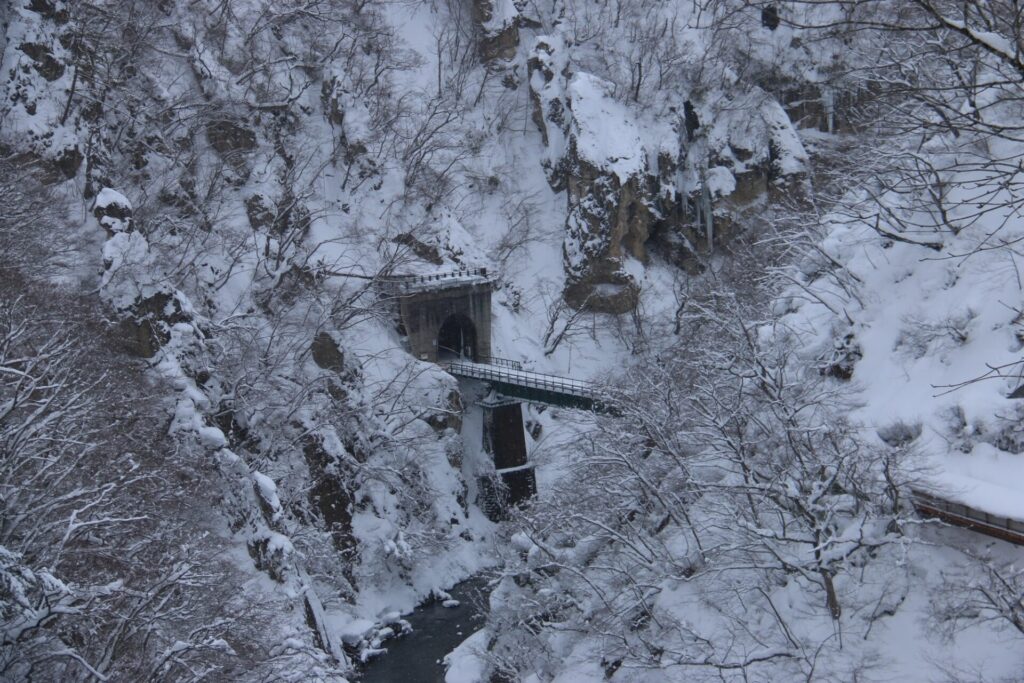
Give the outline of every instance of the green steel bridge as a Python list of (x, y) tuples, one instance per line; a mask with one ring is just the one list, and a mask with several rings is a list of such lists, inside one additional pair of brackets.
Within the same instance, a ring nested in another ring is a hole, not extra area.
[(517, 361), (495, 358), (481, 358), (481, 362), (472, 362), (465, 360), (452, 360), (441, 364), (453, 376), (481, 381), (503, 396), (529, 402), (614, 414), (614, 410), (608, 406), (601, 392), (591, 383), (564, 377), (525, 371)]

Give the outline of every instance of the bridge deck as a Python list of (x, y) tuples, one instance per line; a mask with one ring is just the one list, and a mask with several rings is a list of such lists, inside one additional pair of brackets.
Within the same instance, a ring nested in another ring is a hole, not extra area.
[(530, 402), (599, 411), (605, 410), (600, 390), (592, 383), (569, 378), (527, 371), (513, 367), (462, 361), (454, 361), (443, 364), (449, 373), (458, 377), (480, 380), (489, 383), (495, 390), (504, 395)]

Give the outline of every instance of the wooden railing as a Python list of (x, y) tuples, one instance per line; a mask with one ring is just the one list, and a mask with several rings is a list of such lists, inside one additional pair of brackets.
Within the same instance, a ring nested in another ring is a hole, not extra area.
[(967, 528), (1018, 544), (1024, 544), (1024, 521), (994, 515), (976, 508), (942, 498), (932, 493), (915, 489), (911, 492), (914, 506), (921, 515), (937, 518), (948, 523)]

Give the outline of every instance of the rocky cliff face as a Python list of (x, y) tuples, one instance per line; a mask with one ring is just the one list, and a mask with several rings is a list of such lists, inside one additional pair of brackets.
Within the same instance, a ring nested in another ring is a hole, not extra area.
[(74, 43), (67, 10), (62, 3), (42, 3), (32, 4), (32, 10), (21, 7), (12, 8), (5, 27), (6, 46), (0, 67), (6, 81), (4, 102), (0, 106), (0, 115), (5, 131), (3, 143), (6, 150), (34, 163), (38, 172), (49, 182), (57, 182), (75, 177), (83, 161), (84, 151), (81, 139), (84, 126), (80, 117), (72, 115), (69, 99), (75, 89), (78, 73), (73, 67), (74, 54), (70, 48)]
[(646, 261), (645, 247), (651, 221), (650, 199), (647, 193), (647, 155), (642, 143), (640, 132), (630, 112), (610, 97), (608, 84), (589, 74), (577, 73), (569, 80), (566, 93), (570, 122), (569, 142), (565, 161), (568, 216), (562, 254), (567, 276), (566, 301), (574, 307), (609, 313), (622, 313), (632, 309), (636, 302), (636, 283), (624, 268), (626, 258)]
[[(380, 208), (404, 195), (402, 171), (439, 150), (435, 147), (394, 150), (395, 142), (415, 138), (423, 101), (406, 96), (397, 107), (392, 74), (419, 64), (400, 47), (386, 18), (372, 8), (331, 2), (309, 12), (264, 2), (73, 3), (21, 0), (0, 10), (4, 33), (0, 87), (0, 154), (49, 188), (55, 214), (33, 226), (54, 253), (32, 266), (41, 276), (100, 296), (124, 364), (143, 363), (165, 394), (159, 428), (192, 459), (182, 469), (201, 471), (218, 493), (201, 514), (217, 537), (253, 590), (242, 601), (262, 602), (281, 619), (231, 636), (232, 647), (274, 650), (302, 677), (338, 680), (351, 662), (341, 643), (362, 593), (389, 582), (405, 587), (439, 545), (471, 544), (460, 468), (461, 442), (448, 421), (435, 430), (427, 420), (453, 412), (453, 383), (440, 372), (426, 372), (387, 338), (381, 348), (398, 352), (369, 380), (355, 355), (345, 352), (355, 330), (372, 329), (374, 292), (365, 279), (327, 284), (325, 272), (346, 270), (369, 277), (386, 264), (376, 257), (376, 239), (394, 262), (416, 258), (407, 226), (380, 229)], [(371, 389), (381, 375), (392, 378), (408, 370), (409, 375), (388, 401), (404, 407), (407, 395), (430, 409), (393, 421), (373, 406), (389, 392)], [(495, 59), (515, 49), (515, 21), (494, 9), (482, 20), (493, 33)], [(360, 202), (383, 187), (391, 197), (361, 217)], [(221, 610), (245, 610), (238, 601), (233, 607), (212, 603), (195, 618), (216, 621)], [(415, 448), (393, 449), (397, 433), (410, 434)], [(253, 658), (251, 669), (268, 672), (278, 665)], [(401, 112), (401, 124), (386, 123), (387, 112)]]
[(689, 101), (665, 118), (651, 120), (613, 98), (614, 85), (586, 72), (573, 73), (565, 40), (549, 36), (536, 39), (528, 61), (532, 115), (546, 147), (542, 167), (554, 192), (565, 191), (568, 208), (563, 256), (566, 275), (565, 299), (571, 306), (599, 312), (624, 313), (636, 307), (638, 283), (625, 267), (628, 259), (647, 262), (650, 237), (658, 232), (672, 260), (689, 267), (719, 244), (726, 244), (739, 228), (770, 203), (800, 199), (808, 191), (806, 169), (807, 156), (782, 106), (759, 88), (734, 89), (696, 107)]
[(693, 243), (709, 251), (715, 243), (727, 243), (738, 230), (771, 205), (783, 202), (800, 202), (808, 195), (807, 155), (788, 116), (777, 101), (758, 87), (747, 91), (729, 94), (712, 107), (706, 107), (701, 125), (691, 132), (682, 164), (686, 178), (683, 185), (688, 188), (686, 200), (691, 209), (689, 220), (684, 219), (678, 229)]

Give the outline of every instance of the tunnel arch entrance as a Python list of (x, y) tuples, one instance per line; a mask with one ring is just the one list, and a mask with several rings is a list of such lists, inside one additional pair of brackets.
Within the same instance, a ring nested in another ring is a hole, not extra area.
[(413, 276), (397, 280), (381, 291), (398, 299), (399, 317), (409, 351), (420, 360), (436, 362), (444, 355), (462, 355), (479, 361), (491, 356), (491, 298), (493, 282), (482, 269), (478, 271), (458, 271), (449, 275)]
[(479, 359), (476, 328), (473, 322), (468, 316), (461, 314), (454, 314), (445, 318), (438, 332), (437, 341), (437, 350), (438, 360), (453, 360), (461, 358), (477, 362)]

